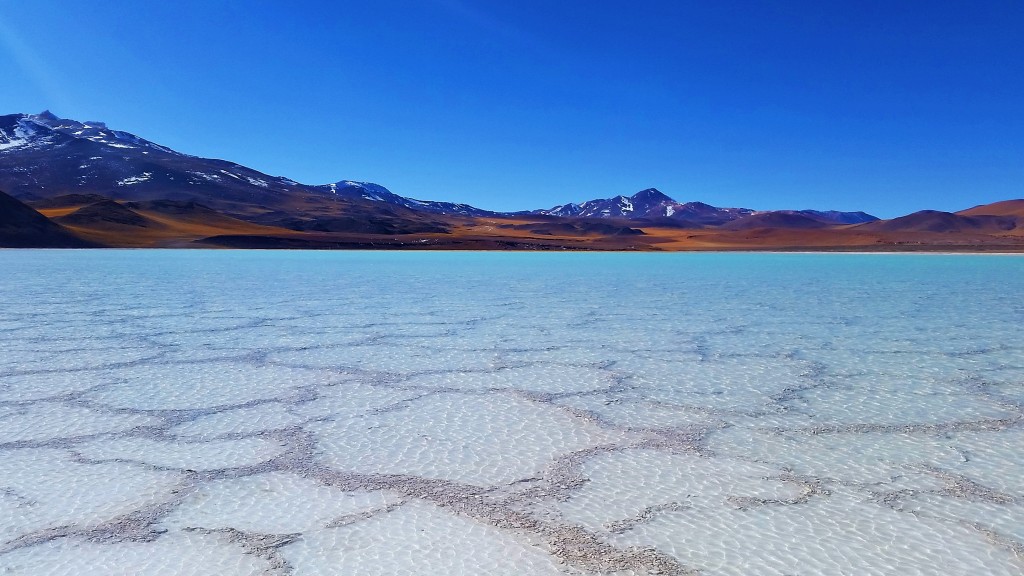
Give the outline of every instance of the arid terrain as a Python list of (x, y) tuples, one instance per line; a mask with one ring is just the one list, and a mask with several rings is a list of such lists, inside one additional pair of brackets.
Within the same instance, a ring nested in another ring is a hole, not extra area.
[(1024, 199), (1002, 201), (951, 213), (926, 210), (884, 221), (866, 213), (829, 210), (763, 210), (714, 206), (696, 201), (680, 202), (652, 187), (632, 194), (511, 213), (495, 212), (457, 203), (405, 198), (376, 183), (345, 181), (313, 186), (279, 176), (272, 176), (232, 162), (186, 155), (126, 132), (111, 129), (101, 122), (80, 122), (45, 113), (0, 115), (0, 247), (230, 248), (529, 250), (627, 250), (652, 251), (736, 250), (929, 251), (1024, 251)]
[(688, 227), (658, 226), (629, 220), (520, 215), (475, 216), (404, 213), (398, 209), (375, 213), (360, 205), (321, 206), (305, 226), (296, 222), (260, 222), (227, 215), (193, 201), (124, 201), (92, 195), (65, 195), (26, 204), (4, 195), (0, 229), (0, 243), (6, 246), (149, 248), (153, 247), (186, 248), (405, 249), (526, 250), (629, 250), (652, 251), (738, 250), (909, 251), (1024, 251), (1024, 200), (1005, 201), (952, 213), (925, 211), (889, 220), (839, 225), (772, 222), (753, 216), (722, 226)]

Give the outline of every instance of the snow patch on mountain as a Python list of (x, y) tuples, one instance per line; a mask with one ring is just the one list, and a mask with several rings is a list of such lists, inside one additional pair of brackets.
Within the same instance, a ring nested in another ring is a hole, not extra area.
[(28, 118), (18, 119), (16, 124), (9, 129), (0, 128), (0, 151), (16, 150), (27, 148), (39, 148), (51, 144), (53, 139), (42, 133), (41, 127)]
[(118, 181), (117, 184), (119, 186), (128, 186), (138, 184), (150, 180), (152, 176), (152, 172), (145, 172), (140, 175), (129, 177)]

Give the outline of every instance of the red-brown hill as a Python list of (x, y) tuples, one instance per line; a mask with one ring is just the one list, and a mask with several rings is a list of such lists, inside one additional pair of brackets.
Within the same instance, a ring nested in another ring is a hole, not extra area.
[(54, 218), (54, 221), (65, 225), (83, 227), (123, 227), (127, 226), (146, 228), (157, 224), (153, 221), (130, 209), (112, 200), (105, 200), (79, 208), (69, 214)]
[(1020, 218), (1024, 218), (1024, 199), (1012, 199), (978, 206), (955, 213), (962, 216), (1010, 216)]
[(87, 247), (91, 245), (76, 236), (58, 224), (50, 220), (40, 213), (3, 192), (0, 192), (0, 247), (23, 247), (72, 248)]
[(924, 210), (901, 217), (858, 225), (855, 229), (859, 231), (884, 232), (968, 232), (998, 234), (1006, 233), (1016, 228), (1017, 224), (1016, 218), (1009, 216), (979, 215), (975, 216), (969, 216), (940, 211)]

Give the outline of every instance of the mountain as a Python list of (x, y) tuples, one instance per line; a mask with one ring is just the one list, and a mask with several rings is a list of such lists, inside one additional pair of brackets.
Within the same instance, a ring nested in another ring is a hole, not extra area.
[(6, 187), (12, 195), (24, 200), (44, 199), (67, 194), (96, 194), (128, 201), (164, 199), (203, 201), (220, 209), (244, 213), (288, 205), (317, 194), (286, 178), (273, 177), (231, 162), (194, 157), (174, 151), (126, 132), (108, 129), (102, 122), (81, 122), (59, 118), (48, 112), (36, 115), (17, 114), (0, 117), (0, 187)]
[(33, 209), (40, 210), (70, 208), (79, 208), (88, 205), (110, 200), (108, 197), (97, 194), (67, 194), (39, 200), (30, 201), (29, 204)]
[(63, 225), (82, 227), (105, 227), (116, 226), (139, 227), (143, 228), (158, 225), (153, 221), (130, 209), (112, 200), (104, 200), (80, 208), (66, 215), (53, 218), (54, 221)]
[(654, 188), (648, 188), (628, 197), (620, 195), (607, 199), (598, 199), (561, 205), (548, 209), (531, 211), (531, 214), (547, 215), (563, 217), (646, 219), (668, 218), (694, 224), (721, 224), (751, 213), (749, 209), (719, 208), (698, 202), (680, 203)]
[(957, 215), (966, 216), (1011, 216), (1024, 219), (1024, 199), (1014, 199), (976, 206), (972, 208), (956, 212)]
[(648, 188), (628, 197), (620, 195), (612, 198), (586, 201), (580, 204), (572, 203), (554, 207), (549, 210), (538, 210), (533, 213), (566, 217), (599, 218), (638, 218), (670, 216), (672, 211), (671, 207), (677, 203), (669, 197), (654, 188)]
[(63, 227), (55, 223), (40, 213), (7, 194), (0, 192), (0, 247), (28, 247), (73, 248), (87, 247), (91, 244), (80, 239)]
[(880, 219), (863, 211), (847, 212), (837, 211), (831, 210), (827, 211), (811, 210), (779, 210), (773, 212), (784, 214), (800, 215), (815, 219), (824, 222), (835, 224), (856, 224), (870, 222), (879, 220)]
[(270, 235), (288, 235), (297, 233), (285, 228), (257, 224), (233, 218), (210, 208), (193, 202), (165, 200), (130, 202), (118, 202), (98, 195), (67, 195), (34, 202), (31, 207), (80, 238), (98, 247), (188, 247), (210, 236), (229, 234)]
[(127, 132), (110, 129), (102, 122), (62, 119), (47, 111), (39, 114), (17, 114), (0, 116), (0, 187), (23, 201), (38, 201), (66, 195), (97, 195), (126, 202), (159, 200), (192, 201), (243, 218), (274, 212), (305, 215), (312, 211), (336, 212), (351, 204), (362, 205), (361, 212), (371, 212), (375, 209), (369, 203), (394, 206), (428, 214), (477, 216), (493, 213), (462, 204), (416, 200), (399, 196), (376, 184), (346, 181), (325, 185), (305, 185), (285, 177), (269, 175), (229, 161), (197, 157), (178, 152)]
[(404, 197), (393, 193), (383, 186), (367, 182), (341, 181), (336, 183), (315, 187), (339, 198), (367, 200), (401, 206), (409, 209), (444, 215), (485, 216), (495, 216), (497, 213), (480, 209), (466, 204), (432, 201), (424, 201)]
[(10, 195), (0, 194), (0, 246), (199, 247), (349, 249), (614, 250), (917, 250), (1024, 251), (1024, 199), (978, 206), (956, 213), (926, 211), (883, 221), (863, 212), (729, 208), (698, 202), (681, 203), (652, 187), (636, 193), (529, 212), (495, 213), (464, 204), (418, 200), (397, 195), (379, 184), (346, 180), (323, 185), (308, 185), (280, 176), (272, 176), (232, 162), (192, 156), (98, 122), (80, 122), (45, 113), (0, 116), (0, 189), (8, 188)]
[[(93, 196), (124, 202), (168, 201), (195, 202), (237, 218), (264, 223), (303, 222), (300, 226), (307, 229), (309, 218), (347, 219), (386, 210), (404, 209), (408, 212), (386, 214), (386, 219), (416, 220), (433, 216), (470, 217), (497, 217), (501, 214), (464, 204), (413, 199), (397, 195), (379, 184), (346, 180), (324, 185), (306, 185), (282, 176), (272, 176), (232, 162), (187, 155), (124, 131), (111, 129), (104, 122), (63, 119), (46, 110), (39, 114), (14, 114), (0, 117), (0, 187), (22, 201), (41, 202), (64, 196)], [(698, 202), (679, 203), (653, 187), (635, 194), (562, 205), (525, 214), (583, 218), (617, 218), (678, 227), (718, 226), (756, 213), (745, 208), (721, 208)], [(839, 223), (859, 223), (875, 218), (863, 213), (806, 210), (797, 212), (820, 220)], [(378, 228), (403, 230), (408, 227), (403, 224)]]
[(835, 223), (816, 218), (797, 212), (783, 212), (761, 212), (723, 224), (720, 228), (732, 230), (748, 230), (762, 228), (813, 229), (825, 228), (835, 225)]
[(886, 232), (924, 232), (947, 233), (968, 232), (991, 233), (998, 234), (1013, 230), (1017, 227), (1017, 219), (1012, 216), (985, 215), (971, 216), (931, 210), (923, 210), (901, 217), (862, 224), (855, 228), (859, 231)]
[[(777, 213), (804, 217), (820, 222), (835, 224), (849, 224), (873, 221), (878, 218), (863, 212), (819, 211), (815, 210), (757, 211), (746, 208), (722, 208), (699, 202), (680, 203), (654, 188), (648, 188), (628, 197), (620, 195), (607, 199), (599, 199), (561, 205), (546, 210), (533, 210), (531, 214), (565, 217), (596, 218), (641, 219), (664, 224), (703, 226), (718, 226), (760, 214)], [(798, 218), (788, 219), (779, 217), (772, 219), (779, 222), (803, 222)]]

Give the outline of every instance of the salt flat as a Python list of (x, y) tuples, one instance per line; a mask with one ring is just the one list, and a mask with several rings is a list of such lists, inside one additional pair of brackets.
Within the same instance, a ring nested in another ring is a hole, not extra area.
[(1024, 256), (797, 254), (642, 254), (0, 250), (0, 574), (617, 574), (921, 574), (1021, 574), (1024, 565)]

